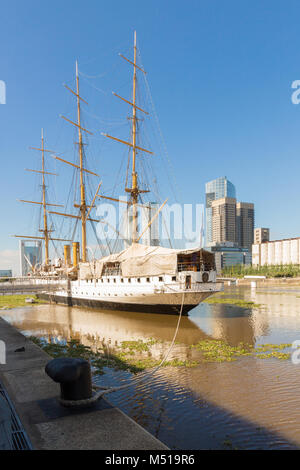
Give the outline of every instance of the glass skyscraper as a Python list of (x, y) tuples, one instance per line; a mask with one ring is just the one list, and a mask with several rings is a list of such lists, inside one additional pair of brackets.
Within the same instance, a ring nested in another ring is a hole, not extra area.
[(215, 200), (225, 198), (236, 198), (236, 193), (235, 186), (225, 177), (221, 177), (206, 183), (206, 245), (209, 246), (213, 242), (212, 231), (212, 202)]
[(22, 276), (26, 276), (32, 272), (33, 268), (42, 263), (42, 240), (23, 240), (19, 242), (20, 250), (20, 268)]

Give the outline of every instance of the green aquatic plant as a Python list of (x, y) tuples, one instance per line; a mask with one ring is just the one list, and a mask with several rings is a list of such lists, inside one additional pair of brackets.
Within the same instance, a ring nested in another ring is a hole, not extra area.
[(273, 352), (265, 354), (256, 354), (256, 356), (254, 357), (261, 359), (267, 359), (274, 358), (282, 360), (287, 360), (290, 358), (290, 354), (288, 353), (282, 353), (278, 351), (273, 351)]
[(230, 362), (236, 360), (240, 356), (244, 356), (252, 354), (253, 346), (240, 342), (238, 346), (232, 346), (221, 340), (202, 340), (195, 344), (190, 347), (202, 353), (204, 363), (205, 362)]
[(282, 343), (280, 344), (260, 344), (256, 346), (256, 351), (259, 352), (264, 352), (272, 350), (282, 350), (293, 346), (289, 343)]
[(257, 304), (251, 301), (247, 301), (242, 299), (232, 298), (211, 297), (207, 299), (206, 299), (202, 302), (206, 303), (211, 304), (223, 304), (232, 305), (243, 308), (260, 308), (262, 304)]
[(120, 344), (122, 349), (126, 349), (132, 352), (138, 352), (149, 351), (151, 346), (159, 342), (155, 340), (151, 338), (151, 339), (146, 342), (142, 340), (132, 341), (124, 341)]
[[(75, 339), (64, 342), (59, 342), (54, 338), (39, 338), (31, 336), (29, 339), (39, 346), (47, 353), (54, 358), (61, 357), (79, 357), (89, 360), (94, 374), (98, 375), (104, 374), (105, 368), (127, 371), (134, 374), (149, 369), (156, 367), (160, 364), (162, 359), (154, 359), (151, 355), (151, 346), (158, 342), (153, 339), (146, 341), (141, 340), (133, 341), (123, 341), (120, 346), (115, 345), (114, 348), (110, 348), (105, 345), (100, 349), (94, 348), (84, 345)], [(250, 356), (260, 359), (276, 359), (285, 360), (289, 359), (290, 354), (282, 351), (292, 345), (286, 343), (278, 344), (261, 344), (256, 347), (246, 343), (241, 342), (237, 345), (233, 346), (221, 340), (206, 339), (190, 346), (190, 349), (198, 353), (198, 357), (182, 360), (183, 359), (174, 358), (164, 362), (161, 367), (185, 367), (187, 368), (196, 367), (204, 363), (215, 363), (232, 362), (244, 356)]]
[(262, 344), (255, 347), (249, 344), (244, 343), (240, 343), (236, 346), (232, 346), (221, 340), (203, 340), (190, 347), (201, 352), (203, 357), (203, 362), (229, 362), (237, 360), (238, 357), (245, 356), (252, 356), (261, 359), (278, 358), (276, 359), (286, 360), (290, 358), (290, 353), (284, 353), (280, 351), (291, 347), (291, 344), (286, 343), (278, 344)]

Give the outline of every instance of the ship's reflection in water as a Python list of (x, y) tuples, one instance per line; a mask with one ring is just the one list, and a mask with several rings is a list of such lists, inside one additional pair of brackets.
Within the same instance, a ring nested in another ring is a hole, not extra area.
[[(195, 367), (163, 367), (147, 381), (140, 382), (128, 372), (107, 370), (99, 380), (105, 385), (132, 384), (128, 389), (109, 395), (109, 399), (171, 448), (184, 449), (195, 449), (208, 448), (212, 449), (233, 448), (249, 449), (266, 448), (300, 448), (300, 367), (289, 362), (276, 359), (257, 359), (253, 357), (243, 357), (234, 362), (226, 363), (202, 363)], [(262, 308), (246, 309), (223, 304), (202, 304), (191, 312), (190, 317), (183, 317), (171, 357), (182, 360), (193, 359), (195, 352), (190, 346), (204, 339), (221, 339), (232, 345), (242, 342), (254, 345), (258, 343), (290, 343), (300, 338), (300, 294), (298, 290), (283, 291), (273, 289), (252, 291), (246, 288), (232, 288), (226, 292), (226, 297), (237, 297), (260, 304)], [(40, 305), (5, 312), (2, 316), (28, 335), (51, 337), (60, 340), (77, 339), (85, 345), (96, 347), (109, 344), (112, 350), (124, 341), (156, 339), (150, 353), (156, 359), (163, 357), (172, 341), (178, 319), (174, 316), (116, 312), (100, 312), (92, 310), (59, 306)]]

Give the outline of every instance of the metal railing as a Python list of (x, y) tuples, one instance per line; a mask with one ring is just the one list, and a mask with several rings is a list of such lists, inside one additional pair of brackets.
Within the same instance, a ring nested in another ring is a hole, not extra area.
[(178, 266), (178, 272), (186, 271), (201, 272), (205, 271), (209, 271), (213, 270), (213, 267), (210, 265), (201, 264), (197, 263), (178, 263), (177, 268)]

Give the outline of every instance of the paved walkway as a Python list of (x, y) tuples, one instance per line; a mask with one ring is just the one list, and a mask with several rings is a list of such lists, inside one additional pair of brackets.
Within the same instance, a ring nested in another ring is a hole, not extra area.
[[(55, 398), (59, 395), (59, 384), (54, 383), (45, 373), (44, 368), (51, 358), (36, 345), (27, 339), (18, 331), (0, 317), (0, 340), (4, 341), (6, 346), (6, 364), (0, 366), (0, 381), (7, 392), (14, 406), (34, 449), (67, 449), (71, 450), (80, 449), (127, 450), (165, 450), (167, 447), (118, 409), (114, 407), (105, 399), (99, 400), (95, 407), (84, 410), (72, 410), (61, 407)], [(21, 347), (25, 348), (25, 352), (14, 352)]]

